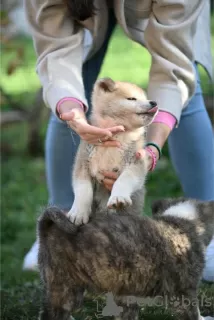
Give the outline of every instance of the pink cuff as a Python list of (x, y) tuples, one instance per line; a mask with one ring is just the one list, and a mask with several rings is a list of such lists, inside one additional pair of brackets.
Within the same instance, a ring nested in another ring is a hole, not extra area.
[(60, 113), (60, 107), (63, 102), (68, 101), (72, 101), (77, 103), (81, 106), (84, 111), (85, 111), (85, 107), (83, 103), (79, 100), (75, 98), (71, 97), (64, 97), (66, 98), (62, 98), (57, 104), (56, 109), (59, 115)]
[(176, 118), (171, 114), (167, 112), (163, 111), (159, 111), (157, 115), (153, 121), (153, 123), (163, 123), (167, 125), (171, 130), (175, 127), (176, 122)]

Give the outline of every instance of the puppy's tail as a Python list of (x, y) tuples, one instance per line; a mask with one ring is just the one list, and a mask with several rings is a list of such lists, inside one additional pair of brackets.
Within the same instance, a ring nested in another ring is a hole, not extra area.
[(66, 217), (65, 213), (58, 208), (56, 207), (48, 207), (39, 218), (37, 228), (39, 236), (47, 236), (48, 233), (51, 226), (55, 225), (56, 226), (61, 230), (68, 234), (73, 234), (77, 233), (78, 228), (79, 227), (74, 224)]

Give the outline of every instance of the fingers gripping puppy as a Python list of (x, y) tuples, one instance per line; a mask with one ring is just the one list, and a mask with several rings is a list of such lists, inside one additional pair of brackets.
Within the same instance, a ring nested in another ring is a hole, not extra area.
[[(73, 187), (75, 198), (73, 205), (68, 214), (69, 219), (77, 225), (88, 222), (93, 206), (93, 211), (102, 210), (108, 208), (108, 212), (114, 209), (121, 210), (132, 204), (132, 212), (138, 212), (143, 205), (144, 193), (144, 184), (147, 171), (147, 159), (136, 159), (135, 153), (144, 146), (146, 129), (152, 121), (158, 110), (155, 102), (147, 100), (145, 93), (142, 89), (133, 84), (124, 82), (115, 82), (108, 78), (98, 80), (95, 84), (92, 99), (93, 108), (90, 123), (96, 127), (106, 128), (119, 125), (123, 126), (125, 131), (115, 135), (113, 138), (121, 143), (121, 147), (117, 148), (113, 147), (103, 148), (101, 142), (97, 145), (91, 145), (83, 141), (81, 141), (77, 154), (73, 172)], [(113, 187), (111, 194), (106, 190), (102, 184), (104, 177), (102, 173), (104, 171), (117, 171), (119, 176)]]

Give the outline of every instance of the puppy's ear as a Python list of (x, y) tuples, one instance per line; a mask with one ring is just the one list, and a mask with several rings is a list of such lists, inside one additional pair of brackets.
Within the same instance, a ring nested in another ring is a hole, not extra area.
[(102, 78), (104, 79), (99, 79), (97, 82), (97, 84), (100, 88), (106, 92), (113, 92), (116, 88), (116, 83), (110, 78)]

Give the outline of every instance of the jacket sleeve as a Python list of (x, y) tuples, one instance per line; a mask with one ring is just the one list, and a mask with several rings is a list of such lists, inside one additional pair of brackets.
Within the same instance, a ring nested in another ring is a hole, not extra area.
[(193, 95), (195, 90), (195, 77), (193, 65), (194, 58), (193, 49), (193, 43), (197, 20), (200, 13), (206, 0), (156, 0), (153, 5), (151, 15), (145, 33), (145, 39), (146, 45), (152, 56), (152, 63), (150, 73), (150, 78), (148, 88), (148, 93), (149, 99), (154, 100), (158, 103), (159, 109), (171, 113), (177, 120), (178, 124), (182, 110), (186, 106)]
[(62, 0), (24, 0), (25, 11), (32, 35), (37, 55), (38, 56), (36, 69), (43, 87), (43, 97), (47, 106), (49, 106), (55, 114), (58, 101), (65, 97), (74, 97), (82, 101), (87, 107), (87, 102), (85, 98), (84, 89), (82, 78), (83, 45), (83, 32), (82, 28), (75, 24), (69, 17), (65, 6)]

